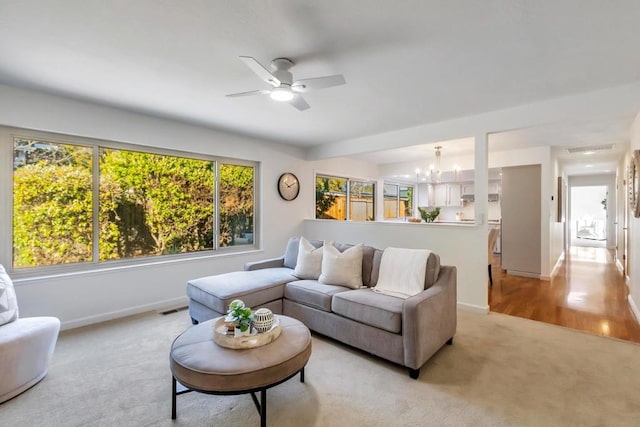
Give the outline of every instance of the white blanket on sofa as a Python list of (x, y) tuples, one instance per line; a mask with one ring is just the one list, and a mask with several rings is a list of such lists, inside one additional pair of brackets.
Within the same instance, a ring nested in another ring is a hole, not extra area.
[(372, 289), (376, 292), (405, 299), (422, 292), (424, 288), (426, 269), (426, 263), (431, 251), (420, 249), (410, 249), (389, 247), (384, 250), (381, 260), (378, 280), (376, 286)]

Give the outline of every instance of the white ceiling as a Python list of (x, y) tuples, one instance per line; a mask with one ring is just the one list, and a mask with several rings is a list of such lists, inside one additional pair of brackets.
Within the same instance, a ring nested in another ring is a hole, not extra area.
[[(555, 155), (562, 164), (567, 175), (614, 173), (618, 161), (628, 149), (629, 132), (634, 116), (630, 116), (606, 118), (584, 122), (567, 122), (497, 133), (489, 135), (489, 158), (495, 152), (539, 146), (552, 146)], [(406, 170), (395, 172), (401, 175), (413, 176), (415, 167), (434, 162), (436, 146), (442, 146), (442, 156), (458, 158), (473, 155), (475, 147), (474, 138), (462, 138), (464, 139), (451, 140), (374, 152), (358, 154), (358, 158), (372, 163), (383, 164), (401, 163), (406, 165)], [(591, 147), (610, 144), (612, 149), (595, 151), (589, 154), (568, 152), (569, 147)]]
[[(577, 93), (640, 81), (640, 55), (636, 55), (640, 31), (640, 3), (636, 0), (605, 2), (597, 0), (503, 0), (444, 2), (440, 1), (342, 0), (201, 1), (113, 0), (26, 0), (16, 1), (0, 0), (0, 83), (37, 89), (305, 147), (350, 139)], [(226, 98), (226, 94), (267, 87), (239, 59), (240, 55), (253, 56), (266, 65), (275, 57), (288, 57), (296, 63), (292, 71), (296, 79), (341, 73), (348, 84), (304, 95), (312, 108), (303, 112), (265, 97)], [(594, 131), (577, 129), (583, 124), (564, 124), (544, 130), (525, 130), (511, 136), (529, 142), (541, 138), (561, 142), (560, 131), (568, 140), (582, 134), (580, 143), (594, 135)], [(597, 143), (618, 138), (619, 123), (630, 118), (612, 118), (610, 123), (601, 123)]]

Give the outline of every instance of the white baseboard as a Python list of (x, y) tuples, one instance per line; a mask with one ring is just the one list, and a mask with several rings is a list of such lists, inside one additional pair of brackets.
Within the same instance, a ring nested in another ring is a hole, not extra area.
[(635, 318), (636, 322), (640, 323), (640, 311), (638, 307), (630, 294), (627, 298), (628, 299), (628, 303), (633, 314)]
[(102, 322), (128, 316), (154, 310), (163, 309), (174, 309), (178, 307), (182, 307), (188, 304), (188, 298), (185, 296), (148, 304), (131, 307), (124, 309), (80, 318), (61, 322), (61, 330), (65, 330)]
[(480, 306), (461, 302), (457, 302), (457, 306), (461, 309), (468, 311), (484, 314), (488, 314), (490, 310), (490, 308), (488, 305), (483, 307), (484, 306)]
[(517, 276), (532, 278), (538, 279), (545, 280), (549, 280), (548, 276), (546, 279), (541, 276), (540, 274), (511, 270), (507, 270), (507, 274)]
[(551, 272), (549, 279), (544, 278), (541, 276), (542, 281), (543, 280), (551, 280), (557, 273), (565, 257), (565, 252), (563, 251), (558, 258)]
[(619, 271), (622, 272), (624, 271), (624, 268), (622, 264), (619, 259), (616, 258), (616, 266)]

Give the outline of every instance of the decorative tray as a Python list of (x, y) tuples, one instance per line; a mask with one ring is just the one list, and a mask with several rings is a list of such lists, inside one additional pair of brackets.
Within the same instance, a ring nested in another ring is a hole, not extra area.
[(245, 349), (258, 347), (272, 342), (280, 336), (281, 332), (279, 317), (274, 315), (274, 322), (271, 328), (267, 331), (259, 334), (256, 329), (252, 327), (250, 335), (247, 335), (236, 337), (232, 335), (227, 335), (225, 324), (225, 317), (218, 318), (214, 323), (214, 341), (220, 346), (233, 349)]

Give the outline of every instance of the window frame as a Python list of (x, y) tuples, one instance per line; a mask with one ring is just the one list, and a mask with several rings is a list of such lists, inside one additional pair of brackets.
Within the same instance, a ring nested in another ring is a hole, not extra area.
[[(377, 211), (376, 207), (377, 199), (376, 195), (378, 183), (378, 181), (374, 179), (354, 177), (339, 175), (329, 173), (315, 172), (314, 175), (314, 186), (318, 178), (341, 179), (346, 181), (345, 188), (345, 219), (326, 219), (332, 221), (368, 222), (373, 222), (377, 221)], [(373, 187), (372, 197), (373, 201), (373, 219), (363, 221), (350, 219), (351, 217), (351, 183), (355, 181), (368, 184), (369, 182)], [(315, 213), (315, 206), (317, 201), (314, 196), (314, 211)], [(316, 217), (314, 213), (315, 219), (322, 219)]]
[[(413, 184), (409, 184), (400, 182), (392, 181), (383, 181), (383, 189), (382, 193), (383, 205), (383, 215), (385, 214), (384, 203), (386, 197), (384, 193), (384, 186), (389, 185), (395, 186), (397, 191), (396, 192), (395, 200), (396, 202), (396, 218), (384, 216), (384, 221), (398, 221), (405, 216), (401, 214), (400, 209), (401, 191), (401, 187), (412, 188), (412, 194), (415, 195), (417, 190), (416, 186)], [(411, 206), (411, 214), (412, 216), (415, 209), (415, 206)]]
[[(216, 256), (260, 250), (260, 196), (259, 187), (261, 163), (260, 162), (186, 151), (86, 137), (82, 137), (13, 127), (0, 126), (0, 262), (14, 278), (25, 278), (117, 268)], [(101, 147), (105, 148), (187, 158), (215, 162), (214, 199), (211, 213), (215, 215), (214, 247), (209, 250), (176, 254), (154, 255), (147, 255), (124, 259), (100, 261), (98, 244), (99, 236), (99, 158), (98, 153)], [(15, 138), (34, 139), (59, 144), (64, 144), (92, 148), (92, 261), (13, 269), (13, 212), (14, 142)], [(253, 244), (221, 247), (219, 240), (220, 234), (219, 195), (219, 164), (253, 167)]]

